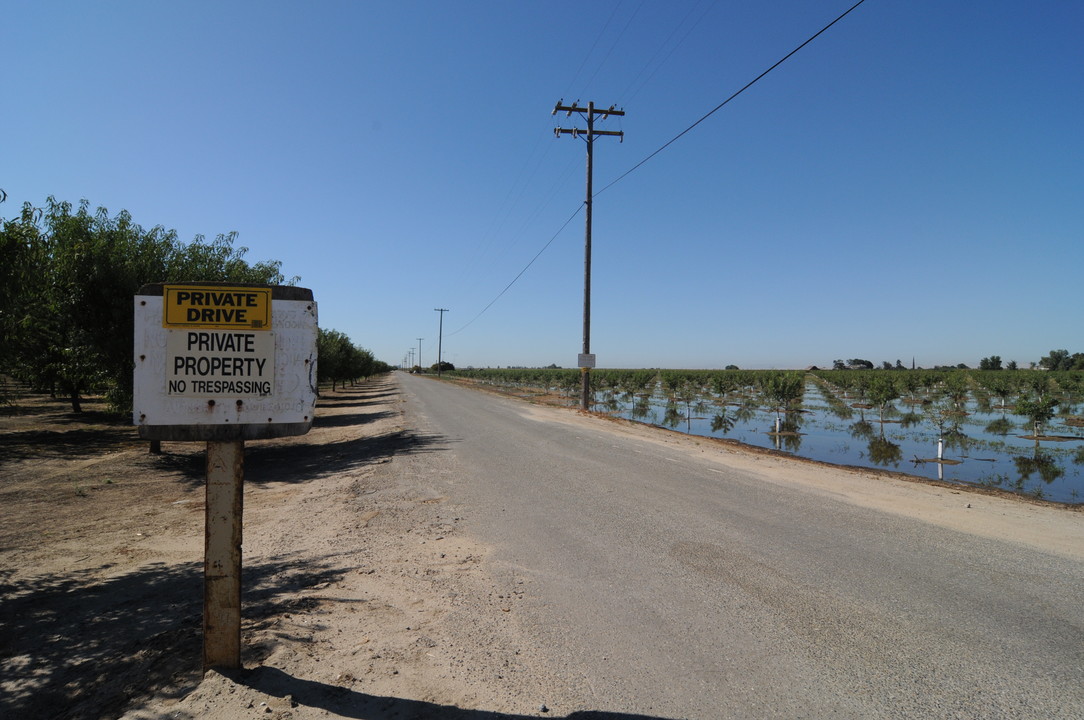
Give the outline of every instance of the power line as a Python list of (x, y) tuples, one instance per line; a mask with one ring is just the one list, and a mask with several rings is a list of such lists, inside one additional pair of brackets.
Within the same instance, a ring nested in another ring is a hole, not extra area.
[(600, 190), (595, 195), (599, 195), (639, 168), (741, 94), (830, 28), (863, 3), (866, 0), (859, 0), (855, 4), (774, 64), (684, 130)]
[[(680, 133), (591, 196), (596, 197), (638, 169), (760, 80), (845, 17), (866, 1), (859, 0), (856, 3), (771, 66)], [(530, 261), (495, 298), (468, 322), (450, 335), (455, 335), (464, 330), (480, 317), (513, 286), (579, 213), (586, 206), (586, 202), (577, 207), (576, 211), (570, 216)]]
[(531, 260), (499, 294), (466, 324), (448, 335), (453, 336), (464, 330), (480, 317), (502, 296), (512, 287), (515, 283), (534, 263), (581, 211), (586, 206), (582, 203), (553, 235)]
[[(620, 2), (616, 2), (607, 20), (602, 29), (598, 34), (594, 42), (584, 58), (569, 84), (572, 85), (576, 82), (591, 56), (614, 19), (621, 4)], [(571, 87), (565, 95), (572, 96)]]
[[(699, 2), (691, 6), (684, 17), (672, 30), (664, 42), (660, 44), (651, 58), (643, 67), (625, 90), (617, 96), (623, 105), (628, 104), (651, 79), (668, 61), (675, 51), (679, 48), (713, 8), (709, 5), (685, 32), (679, 40), (671, 46), (665, 57), (656, 62), (660, 55), (676, 36), (679, 31), (692, 16), (699, 5)], [(652, 68), (649, 73), (648, 68)]]

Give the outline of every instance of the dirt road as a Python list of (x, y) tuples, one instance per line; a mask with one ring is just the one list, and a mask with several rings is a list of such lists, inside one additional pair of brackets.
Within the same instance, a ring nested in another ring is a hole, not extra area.
[[(243, 628), (243, 673), (200, 677), (204, 472), (200, 445), (164, 443), (165, 455), (150, 456), (131, 428), (100, 415), (75, 421), (60, 403), (32, 399), (0, 417), (0, 500), (5, 510), (0, 520), (0, 716), (36, 718), (451, 718), (659, 718), (648, 711), (611, 714), (567, 682), (553, 656), (529, 638), (517, 612), (525, 591), (516, 579), (491, 568), (491, 552), (464, 531), (466, 508), (445, 495), (443, 456), (454, 442), (406, 416), (395, 377), (324, 394), (314, 431), (303, 437), (249, 444), (246, 455)], [(983, 534), (1079, 560), (1084, 549), (1084, 523), (1079, 512), (910, 483), (860, 482), (863, 473), (816, 468), (786, 460), (728, 452), (726, 460), (777, 483), (804, 482), (814, 491), (868, 507), (920, 517), (932, 524)], [(625, 433), (686, 452), (704, 452), (695, 440), (546, 408), (537, 411), (603, 431)], [(982, 522), (958, 511), (968, 501), (987, 509)]]

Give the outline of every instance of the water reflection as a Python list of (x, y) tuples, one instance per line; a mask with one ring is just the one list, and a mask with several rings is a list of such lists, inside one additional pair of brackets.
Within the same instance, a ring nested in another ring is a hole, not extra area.
[(944, 431), (943, 438), (945, 447), (957, 450), (960, 455), (966, 457), (974, 443), (971, 438), (960, 429), (959, 425), (955, 425)]
[(800, 415), (788, 413), (785, 419), (777, 420), (776, 425), (772, 432), (768, 433), (772, 440), (774, 447), (778, 450), (785, 450), (796, 454), (801, 448), (802, 437), (800, 432), (801, 424)]
[(752, 420), (756, 417), (758, 409), (754, 402), (746, 401), (739, 405), (734, 412), (734, 419), (741, 422), (748, 422)]
[[(927, 477), (989, 485), (1066, 502), (1079, 502), (1084, 486), (1084, 442), (1065, 447), (1043, 448), (1036, 458), (1032, 441), (1014, 434), (1022, 424), (997, 403), (987, 413), (979, 412), (977, 404), (944, 394), (898, 403), (900, 413), (895, 423), (880, 425), (876, 409), (867, 417), (852, 393), (845, 402), (830, 392), (809, 393), (802, 413), (787, 412), (785, 424), (776, 432), (776, 411), (766, 403), (758, 407), (758, 396), (750, 393), (677, 397), (657, 391), (653, 394), (614, 393), (618, 413), (631, 419), (658, 424), (678, 431), (729, 438), (765, 448), (773, 448), (828, 462), (890, 468), (908, 465), (906, 471)], [(1084, 436), (1084, 429), (1062, 419), (1058, 434)], [(944, 459), (937, 461), (939, 438), (944, 449)], [(924, 458), (911, 469), (910, 458)], [(609, 405), (610, 398), (600, 393), (600, 399)]]
[(976, 393), (974, 399), (976, 412), (988, 414), (992, 411), (992, 404), (989, 394), (983, 393)]
[(1043, 453), (1037, 449), (1032, 457), (1018, 456), (1013, 459), (1022, 481), (1029, 480), (1033, 473), (1037, 473), (1044, 483), (1049, 484), (1056, 480), (1064, 475), (1064, 471), (1049, 454)]
[(871, 423), (865, 420), (861, 420), (852, 424), (850, 428), (850, 433), (853, 438), (860, 439), (868, 439), (873, 437), (874, 433), (874, 429)]
[(727, 415), (725, 409), (718, 413), (712, 418), (711, 429), (712, 433), (721, 433), (725, 435), (734, 427), (735, 421), (733, 417)]
[(901, 428), (909, 428), (914, 426), (918, 426), (923, 422), (924, 418), (921, 414), (911, 411), (901, 415), (900, 420)]
[(676, 429), (680, 425), (686, 420), (686, 416), (675, 402), (671, 401), (666, 405), (662, 424), (672, 429)]
[(886, 467), (891, 466), (897, 468), (902, 457), (902, 451), (901, 446), (888, 440), (883, 435), (878, 437), (870, 437), (868, 444), (868, 456), (871, 462), (879, 466)]

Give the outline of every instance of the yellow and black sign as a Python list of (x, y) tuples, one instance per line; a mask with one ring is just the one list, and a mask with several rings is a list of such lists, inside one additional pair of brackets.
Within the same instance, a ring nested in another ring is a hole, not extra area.
[(271, 299), (272, 291), (270, 287), (163, 285), (164, 300), (163, 327), (170, 328), (232, 329), (271, 330)]

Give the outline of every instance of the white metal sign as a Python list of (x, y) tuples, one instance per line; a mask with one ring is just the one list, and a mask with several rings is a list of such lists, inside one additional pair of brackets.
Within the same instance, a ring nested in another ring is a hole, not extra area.
[(316, 400), (317, 308), (310, 290), (277, 286), (270, 300), (270, 326), (262, 324), (233, 329), (207, 328), (193, 325), (179, 329), (165, 314), (164, 298), (173, 286), (147, 286), (135, 297), (134, 378), (133, 421), (146, 439), (207, 440), (236, 436), (245, 440), (305, 433), (312, 424)]
[(596, 358), (595, 354), (584, 354), (582, 353), (578, 355), (578, 368), (596, 368)]
[(275, 362), (275, 334), (271, 332), (243, 332), (208, 330), (178, 330), (168, 329), (166, 343), (166, 387), (168, 396), (201, 397), (233, 396), (240, 397), (267, 397), (273, 395)]

